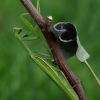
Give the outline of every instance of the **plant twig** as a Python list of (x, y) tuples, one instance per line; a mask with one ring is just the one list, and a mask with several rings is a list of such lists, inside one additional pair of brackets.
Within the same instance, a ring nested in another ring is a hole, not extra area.
[(90, 70), (96, 80), (99, 85), (100, 85), (100, 82), (98, 78), (91, 67), (87, 61), (85, 61), (85, 63)]
[(65, 75), (71, 85), (74, 89), (78, 96), (80, 100), (87, 100), (86, 96), (82, 88), (81, 83), (79, 79), (72, 71), (67, 64), (61, 52), (60, 51), (59, 47), (56, 42), (54, 35), (51, 29), (50, 28), (50, 23), (47, 22), (49, 22), (48, 18), (43, 18), (41, 14), (39, 13), (31, 2), (30, 0), (20, 0), (27, 10), (38, 25), (40, 28), (50, 48), (53, 55), (55, 64), (57, 64), (62, 71)]

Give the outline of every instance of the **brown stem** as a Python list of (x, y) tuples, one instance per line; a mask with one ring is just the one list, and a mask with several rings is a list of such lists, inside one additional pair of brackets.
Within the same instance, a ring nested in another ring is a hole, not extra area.
[(48, 21), (45, 17), (44, 19), (40, 13), (39, 13), (31, 2), (30, 0), (20, 0), (27, 10), (38, 25), (40, 28), (44, 36), (45, 37), (48, 44), (51, 49), (51, 51), (53, 55), (55, 63), (56, 63), (65, 75), (71, 85), (74, 89), (78, 96), (80, 100), (87, 100), (86, 96), (82, 88), (81, 83), (79, 79), (72, 71), (67, 64), (60, 50), (58, 45), (57, 44), (53, 33), (48, 24)]

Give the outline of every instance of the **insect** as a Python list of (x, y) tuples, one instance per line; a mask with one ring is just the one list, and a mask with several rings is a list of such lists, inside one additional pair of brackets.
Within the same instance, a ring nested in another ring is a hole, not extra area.
[[(23, 16), (28, 15), (28, 13), (25, 13), (20, 16), (21, 19), (30, 30), (31, 31), (27, 34), (26, 34), (22, 37), (20, 37), (21, 31), (22, 33), (22, 28), (16, 28), (16, 26), (13, 30), (16, 37), (20, 43), (28, 53), (29, 55), (36, 64), (50, 77), (51, 77), (52, 80), (61, 88), (66, 92), (64, 93), (67, 93), (72, 99), (79, 100), (77, 95), (76, 93), (71, 86), (68, 81), (68, 79), (67, 81), (62, 71), (52, 63), (52, 64), (43, 58), (39, 55), (38, 56), (36, 52), (32, 52), (29, 48), (25, 43), (25, 41), (28, 41), (35, 40), (39, 39), (39, 35), (37, 34), (35, 30), (37, 29), (37, 26), (33, 27)], [(30, 35), (32, 34), (36, 35), (33, 37)], [(35, 45), (33, 45), (33, 48), (35, 48)], [(38, 53), (44, 55), (46, 54), (40, 53)], [(38, 4), (39, 2), (39, 0), (38, 0)]]

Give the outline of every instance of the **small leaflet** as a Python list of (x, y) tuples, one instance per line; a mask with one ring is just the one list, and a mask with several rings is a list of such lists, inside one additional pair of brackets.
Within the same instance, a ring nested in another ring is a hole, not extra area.
[(58, 44), (60, 48), (62, 53), (66, 60), (72, 57), (72, 56), (76, 55), (77, 58), (82, 62), (86, 61), (90, 56), (86, 51), (81, 44), (79, 40), (78, 33), (75, 26), (71, 23), (69, 22), (59, 22), (53, 26), (53, 31), (56, 38)]

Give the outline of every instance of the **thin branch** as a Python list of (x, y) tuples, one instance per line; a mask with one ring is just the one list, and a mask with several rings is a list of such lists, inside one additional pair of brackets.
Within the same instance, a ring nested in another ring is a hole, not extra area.
[(53, 54), (55, 65), (56, 63), (65, 75), (67, 79), (71, 85), (74, 89), (78, 96), (80, 100), (87, 100), (86, 96), (82, 88), (81, 83), (79, 79), (72, 71), (67, 64), (60, 50), (58, 45), (57, 44), (53, 33), (51, 29), (50, 28), (50, 24), (48, 24), (48, 20), (47, 18), (43, 18), (41, 14), (39, 13), (31, 2), (30, 0), (20, 0), (27, 10), (38, 25), (40, 28), (44, 36), (45, 37), (48, 44), (51, 49), (52, 54)]

